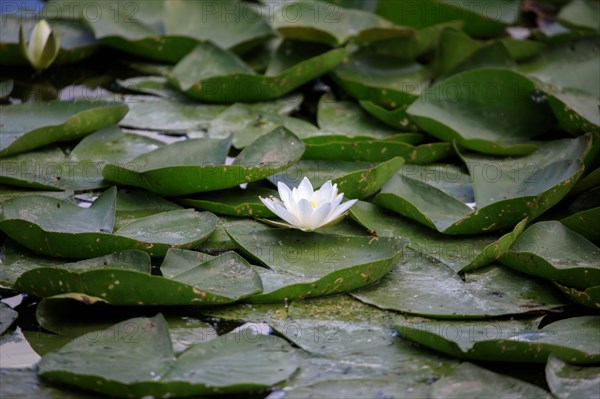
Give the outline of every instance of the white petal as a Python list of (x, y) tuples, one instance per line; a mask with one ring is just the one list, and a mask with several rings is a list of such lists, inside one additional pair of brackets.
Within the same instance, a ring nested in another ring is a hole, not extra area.
[(353, 205), (357, 202), (357, 199), (352, 199), (354, 200), (349, 200), (342, 204), (336, 209), (330, 215), (328, 219), (328, 223), (334, 220), (344, 213)]
[(331, 202), (338, 194), (338, 192), (337, 183), (332, 185), (332, 193), (331, 191), (329, 201)]
[(291, 191), (288, 186), (284, 183), (280, 181), (277, 185), (278, 189), (279, 195), (284, 204), (285, 204), (286, 208), (290, 208), (290, 206), (292, 202)]
[(306, 199), (310, 198), (314, 191), (311, 183), (307, 177), (304, 177), (299, 186), (298, 187), (298, 191), (301, 199), (302, 198), (306, 198)]
[(259, 196), (259, 198), (264, 205), (270, 210), (273, 212), (275, 212), (274, 207), (275, 200), (270, 198), (263, 198)]
[(319, 196), (319, 200), (329, 202), (331, 202), (331, 193), (333, 188), (331, 182), (332, 181), (327, 181), (320, 187), (318, 191), (314, 193)]
[(325, 224), (328, 220), (328, 217), (331, 211), (331, 203), (326, 203), (314, 211), (311, 217), (310, 225), (313, 230), (318, 228)]
[(281, 205), (276, 203), (275, 205), (275, 209), (274, 213), (282, 219), (294, 226), (297, 226), (301, 224), (300, 221), (296, 215), (290, 212), (284, 207)]
[(309, 227), (310, 225), (311, 219), (314, 209), (310, 203), (308, 199), (302, 198), (298, 203), (298, 214), (297, 214), (299, 221), (299, 225), (305, 227)]
[(334, 213), (341, 203), (343, 199), (343, 194), (340, 194), (331, 201), (332, 206), (331, 210), (333, 211)]

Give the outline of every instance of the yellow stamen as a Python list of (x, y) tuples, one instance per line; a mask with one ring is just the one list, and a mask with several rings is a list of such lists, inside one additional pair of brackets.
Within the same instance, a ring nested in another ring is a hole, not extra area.
[(316, 208), (316, 203), (312, 200), (310, 200), (310, 204), (311, 204), (313, 208)]

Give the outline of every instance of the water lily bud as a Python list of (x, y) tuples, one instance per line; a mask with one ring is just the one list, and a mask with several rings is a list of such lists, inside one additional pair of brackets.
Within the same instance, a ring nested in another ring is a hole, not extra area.
[(22, 26), (20, 27), (19, 36), (19, 43), (21, 51), (24, 57), (28, 59), (33, 68), (38, 72), (47, 69), (55, 60), (59, 51), (59, 42), (57, 38), (46, 20), (41, 19), (34, 27), (30, 35), (28, 44), (26, 41)]
[(281, 227), (295, 228), (307, 232), (313, 231), (319, 228), (330, 226), (338, 222), (346, 215), (348, 210), (357, 200), (353, 199), (342, 203), (343, 193), (338, 193), (337, 184), (333, 184), (329, 181), (322, 185), (320, 189), (314, 190), (308, 178), (304, 177), (298, 188), (291, 189), (282, 182), (277, 183), (280, 199), (272, 198), (259, 198), (266, 207), (287, 223), (265, 220), (269, 223)]

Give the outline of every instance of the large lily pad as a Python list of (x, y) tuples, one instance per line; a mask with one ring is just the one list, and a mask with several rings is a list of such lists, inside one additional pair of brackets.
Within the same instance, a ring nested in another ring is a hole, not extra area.
[[(59, 43), (59, 51), (53, 64), (58, 66), (72, 63), (80, 61), (94, 54), (97, 48), (97, 43), (91, 31), (81, 23), (77, 21), (57, 20), (51, 20), (47, 21), (52, 29), (54, 31)], [(34, 26), (40, 19), (14, 15), (10, 11), (12, 7), (7, 3), (0, 28), (0, 65), (11, 66), (30, 66), (29, 61), (21, 54), (19, 43), (19, 31), (21, 25), (26, 39), (29, 38)]]
[(553, 288), (548, 286), (545, 282), (532, 279), (526, 279), (521, 275), (495, 265), (467, 274), (464, 281), (448, 266), (434, 259), (407, 249), (401, 260), (380, 283), (371, 287), (353, 292), (352, 295), (365, 302), (386, 309), (435, 318), (481, 318), (519, 314), (551, 309), (565, 305), (562, 299)]
[(55, 142), (79, 139), (97, 130), (117, 122), (123, 118), (127, 111), (127, 106), (122, 104), (106, 102), (57, 102), (10, 105), (2, 107), (2, 117), (3, 121), (0, 130), (1, 143), (0, 150), (0, 156), (5, 156), (27, 151)]
[(106, 179), (115, 182), (140, 187), (159, 194), (168, 195), (184, 195), (228, 188), (262, 179), (272, 174), (285, 169), (300, 159), (304, 149), (303, 143), (287, 129), (280, 127), (267, 134), (262, 136), (247, 147), (236, 157), (231, 165), (224, 165), (231, 139), (193, 139), (174, 143), (133, 159), (127, 165), (117, 164), (107, 164), (102, 173)]
[(272, 217), (275, 215), (259, 200), (259, 196), (266, 198), (270, 196), (278, 196), (277, 191), (270, 189), (257, 187), (257, 188), (238, 189), (238, 188), (196, 195), (192, 197), (183, 198), (179, 200), (182, 204), (205, 210), (218, 214), (234, 216), (261, 217)]
[(537, 146), (530, 140), (549, 130), (552, 124), (551, 111), (547, 103), (537, 100), (535, 92), (536, 88), (532, 81), (520, 74), (507, 69), (489, 68), (483, 68), (456, 74), (435, 84), (408, 108), (407, 112), (423, 130), (440, 139), (449, 142), (455, 141), (466, 148), (483, 153), (498, 155), (522, 155), (532, 152)]
[(557, 203), (564, 197), (583, 172), (584, 165), (582, 160), (591, 149), (591, 137), (581, 136), (580, 138), (549, 141), (532, 154), (523, 157), (502, 159), (475, 155), (462, 155), (469, 171), (469, 175), (452, 165), (403, 168), (402, 173), (394, 176), (386, 183), (374, 201), (378, 205), (396, 212), (446, 234), (468, 234), (486, 232), (514, 226), (525, 217), (535, 218)]
[(400, 256), (405, 242), (397, 238), (348, 237), (316, 233), (306, 233), (293, 230), (267, 228), (260, 230), (241, 225), (235, 225), (227, 228), (227, 232), (234, 242), (238, 244), (243, 252), (268, 266), (272, 270), (255, 268), (260, 275), (264, 285), (264, 292), (247, 300), (254, 302), (274, 302), (283, 300), (328, 295), (347, 291), (371, 284), (385, 275)]
[(572, 300), (577, 303), (583, 306), (589, 307), (593, 309), (600, 309), (600, 286), (590, 287), (584, 290), (580, 290), (570, 287), (563, 286), (557, 283), (554, 283), (560, 290)]
[[(280, 338), (257, 335), (250, 339), (242, 339), (234, 334), (228, 335), (223, 339), (195, 345), (179, 356), (175, 358), (167, 324), (162, 315), (151, 318), (138, 318), (127, 320), (99, 333), (98, 339), (91, 343), (84, 337), (79, 337), (57, 351), (46, 354), (39, 364), (39, 375), (46, 379), (118, 397), (163, 396), (167, 394), (179, 396), (243, 392), (260, 388), (267, 388), (288, 379), (298, 366), (290, 345)], [(114, 330), (126, 329), (135, 333), (132, 339), (114, 341)]]
[(360, 51), (351, 55), (348, 60), (336, 67), (332, 72), (332, 77), (342, 88), (354, 97), (360, 100), (367, 100), (382, 106), (393, 109), (412, 103), (429, 85), (428, 69), (415, 61), (408, 61), (398, 57), (375, 54), (369, 51)]
[(545, 370), (546, 376), (546, 380), (551, 391), (554, 396), (561, 399), (594, 397), (600, 394), (600, 367), (583, 367), (571, 365), (563, 361), (554, 355), (550, 355)]
[(343, 193), (348, 198), (356, 198), (363, 199), (378, 192), (388, 179), (398, 171), (404, 162), (402, 158), (397, 157), (378, 164), (370, 164), (362, 162), (329, 161), (309, 160), (303, 160), (284, 171), (268, 178), (272, 183), (276, 184), (281, 181), (290, 187), (298, 185), (304, 176), (308, 178), (316, 189), (329, 180), (338, 186), (339, 192)]
[(467, 0), (462, 0), (449, 2), (442, 0), (431, 0), (417, 3), (407, 0), (402, 0), (398, 2), (380, 2), (377, 9), (377, 13), (393, 22), (403, 25), (418, 27), (425, 27), (453, 20), (461, 20), (464, 24), (465, 31), (470, 35), (485, 37), (494, 36), (502, 34), (505, 27), (517, 21), (519, 17), (519, 3), (508, 0), (497, 1), (493, 0), (485, 0), (475, 3), (471, 3)]
[(149, 216), (164, 212), (183, 209), (174, 203), (146, 191), (136, 190), (128, 190), (124, 189), (117, 192), (115, 214), (115, 228), (118, 229), (127, 224)]
[[(85, 0), (75, 5), (63, 0), (55, 0), (48, 3), (44, 10), (45, 15), (86, 19), (92, 29), (97, 40), (116, 49), (160, 61), (177, 62), (199, 43), (210, 41), (221, 47), (241, 52), (247, 51), (257, 45), (260, 41), (273, 34), (272, 30), (257, 9), (247, 4), (230, 1), (223, 2), (213, 1), (204, 2), (172, 1), (107, 1)], [(228, 10), (240, 14), (236, 17), (226, 17)], [(96, 10), (96, 15), (91, 15), (90, 9)]]
[(11, 238), (35, 252), (51, 256), (73, 258), (86, 258), (105, 255), (115, 251), (130, 249), (140, 249), (154, 256), (164, 256), (169, 247), (193, 248), (207, 238), (216, 227), (217, 217), (210, 213), (200, 213), (190, 210), (177, 210), (161, 213), (137, 220), (114, 231), (116, 192), (114, 188), (106, 191), (88, 208), (81, 208), (69, 202), (44, 196), (26, 196), (4, 202), (0, 229)]
[[(251, 68), (235, 55), (208, 42), (198, 45), (174, 67), (169, 76), (170, 81), (181, 90), (190, 96), (208, 102), (220, 102), (224, 103), (263, 101), (280, 97), (292, 91), (303, 84), (326, 72), (338, 64), (346, 54), (345, 49), (336, 49), (322, 53), (313, 49), (301, 49), (310, 54), (303, 54), (298, 63), (290, 65), (279, 61), (284, 56), (294, 60), (291, 53), (302, 51), (294, 47), (290, 48), (284, 43), (278, 51), (282, 54), (272, 60), (273, 66), (268, 69), (265, 75), (256, 74)], [(197, 65), (205, 65), (199, 69)]]
[(471, 398), (492, 397), (498, 395), (501, 391), (502, 395), (518, 397), (551, 399), (553, 397), (547, 391), (535, 385), (510, 377), (490, 371), (486, 369), (467, 362), (463, 362), (448, 375), (443, 377), (432, 385), (430, 395), (431, 399), (439, 399), (451, 397)]
[[(226, 253), (215, 257), (191, 251), (177, 250), (169, 250), (161, 267), (164, 277), (151, 275), (150, 258), (141, 259), (136, 263), (132, 263), (130, 259), (132, 254), (126, 253), (105, 259), (100, 263), (99, 259), (83, 262), (35, 268), (24, 272), (16, 281), (14, 287), (27, 293), (41, 297), (51, 297), (71, 293), (78, 293), (88, 297), (94, 297), (101, 301), (116, 305), (201, 305), (230, 303), (257, 293), (262, 290), (260, 278), (245, 260), (235, 253)], [(119, 259), (124, 256), (129, 262), (124, 263)]]
[(280, 35), (287, 39), (324, 43), (333, 46), (339, 46), (350, 40), (357, 43), (366, 42), (374, 42), (385, 39), (397, 39), (410, 36), (414, 29), (398, 26), (372, 13), (360, 10), (348, 9), (334, 5), (304, 1), (293, 1), (285, 3), (275, 11), (273, 25)]
[(502, 263), (522, 272), (545, 278), (556, 282), (560, 284), (582, 290), (600, 285), (600, 249), (580, 235), (572, 231), (558, 221), (546, 221), (536, 223), (525, 230), (506, 253), (499, 259)]
[(408, 322), (395, 327), (401, 336), (412, 340), (422, 345), (456, 357), (474, 360), (514, 362), (545, 363), (551, 353), (563, 360), (575, 364), (595, 364), (600, 358), (600, 343), (597, 339), (600, 316), (582, 316), (560, 320), (547, 325), (542, 328), (537, 327), (541, 319), (501, 321), (426, 321)]
[(351, 217), (363, 226), (369, 230), (370, 234), (381, 237), (396, 236), (407, 238), (409, 242), (409, 248), (440, 261), (456, 272), (462, 272), (471, 271), (488, 264), (499, 258), (513, 243), (525, 227), (526, 220), (518, 223), (514, 230), (502, 236), (487, 234), (467, 237), (463, 236), (452, 236), (444, 235), (413, 221), (388, 212), (368, 202), (358, 201), (350, 210)]

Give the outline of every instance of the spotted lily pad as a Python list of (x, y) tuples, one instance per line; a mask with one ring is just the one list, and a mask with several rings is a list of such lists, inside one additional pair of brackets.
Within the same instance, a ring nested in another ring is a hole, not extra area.
[[(175, 66), (169, 75), (170, 82), (190, 96), (203, 101), (225, 103), (263, 101), (280, 97), (336, 66), (346, 54), (344, 49), (331, 50), (324, 53), (305, 48), (301, 51), (310, 50), (306, 57), (301, 57), (298, 63), (290, 65), (283, 61), (279, 62), (282, 57), (287, 57), (291, 59), (292, 52), (301, 52), (296, 48), (287, 49), (285, 42), (280, 49), (281, 55), (275, 57), (272, 61), (273, 66), (268, 69), (265, 75), (258, 74), (233, 53), (224, 50), (209, 42), (205, 42), (198, 45)], [(204, 68), (197, 68), (198, 65), (204, 65)]]
[(546, 380), (553, 395), (558, 398), (564, 399), (584, 397), (593, 397), (600, 394), (600, 367), (585, 367), (570, 365), (554, 355), (550, 355), (545, 369)]
[[(144, 259), (140, 255), (125, 252), (99, 262), (99, 259), (83, 262), (41, 267), (29, 270), (20, 275), (16, 281), (14, 287), (24, 292), (41, 297), (51, 297), (71, 293), (78, 293), (114, 305), (199, 305), (231, 303), (259, 292), (263, 289), (259, 276), (242, 257), (232, 252), (213, 257), (202, 253), (180, 250), (169, 250), (160, 269), (164, 277), (151, 275), (150, 258), (146, 254)], [(138, 263), (132, 263), (132, 255), (137, 257)], [(121, 262), (120, 257), (125, 257), (126, 263)]]
[(582, 136), (576, 139), (566, 139), (547, 142), (532, 154), (516, 158), (501, 159), (478, 155), (461, 155), (468, 169), (469, 174), (452, 165), (444, 165), (403, 168), (403, 172), (392, 177), (373, 200), (375, 204), (396, 212), (446, 234), (472, 234), (513, 227), (525, 217), (534, 218), (540, 215), (563, 198), (581, 175), (584, 168), (583, 159), (592, 147), (591, 137)]
[(328, 295), (351, 290), (373, 283), (385, 275), (400, 256), (405, 242), (398, 238), (347, 237), (316, 233), (306, 233), (293, 230), (268, 228), (257, 230), (243, 226), (232, 226), (227, 228), (227, 232), (234, 242), (238, 244), (243, 252), (265, 264), (271, 269), (257, 270), (263, 282), (264, 292), (247, 300), (253, 302), (273, 302), (282, 301), (286, 298), (292, 299)]
[[(133, 396), (137, 397), (150, 396), (160, 397), (168, 394), (178, 396), (190, 396), (210, 394), (239, 393), (272, 386), (288, 379), (298, 367), (293, 348), (281, 338), (257, 335), (248, 339), (242, 339), (236, 334), (225, 335), (223, 339), (194, 345), (176, 358), (174, 353), (168, 327), (161, 314), (151, 318), (136, 318), (125, 321), (97, 334), (98, 338), (92, 344), (85, 336), (77, 338), (57, 351), (46, 354), (39, 363), (39, 375), (45, 379), (113, 396), (124, 397)], [(134, 331), (131, 339), (114, 341), (114, 330)]]
[(403, 158), (397, 157), (378, 164), (371, 164), (363, 162), (330, 161), (308, 160), (303, 160), (284, 171), (268, 178), (272, 183), (276, 184), (281, 181), (290, 187), (298, 185), (304, 176), (308, 177), (315, 189), (329, 180), (338, 186), (339, 192), (343, 193), (348, 198), (356, 198), (363, 199), (379, 191), (388, 179), (399, 170), (403, 163)]
[(435, 259), (448, 266), (457, 273), (471, 271), (495, 261), (510, 247), (525, 227), (526, 219), (518, 223), (514, 230), (502, 236), (489, 234), (473, 236), (452, 236), (444, 235), (413, 221), (388, 212), (368, 202), (358, 201), (350, 210), (351, 217), (364, 227), (368, 229), (371, 234), (382, 237), (397, 236), (409, 239), (409, 248)]
[(106, 102), (82, 102), (58, 102), (23, 104), (18, 104), (2, 107), (2, 124), (0, 128), (0, 134), (1, 140), (0, 153), (2, 157), (28, 151), (52, 143), (80, 139), (93, 132), (109, 125), (116, 123), (123, 118), (127, 111), (127, 106), (122, 104)]
[(560, 290), (572, 300), (577, 303), (583, 306), (589, 307), (595, 309), (600, 309), (600, 286), (590, 287), (584, 290), (579, 290), (574, 288), (561, 285), (557, 283), (554, 283)]
[(193, 248), (206, 239), (215, 228), (217, 220), (216, 216), (208, 212), (200, 213), (190, 210), (176, 210), (149, 216), (128, 224), (114, 231), (115, 215), (116, 189), (112, 188), (103, 193), (89, 208), (81, 208), (69, 202), (44, 196), (26, 196), (4, 202), (0, 223), (0, 229), (11, 238), (37, 253), (58, 257), (77, 258), (87, 258), (105, 255), (116, 251), (128, 249), (140, 249), (154, 256), (164, 256), (169, 247)]
[(531, 279), (526, 279), (521, 275), (508, 270), (498, 265), (492, 265), (467, 274), (464, 281), (448, 266), (428, 256), (406, 249), (404, 255), (387, 276), (377, 285), (353, 292), (352, 295), (365, 302), (386, 309), (428, 317), (461, 319), (493, 317), (526, 313), (556, 308), (566, 304), (553, 288), (542, 281)]
[(232, 189), (201, 194), (190, 197), (183, 198), (178, 201), (183, 204), (199, 209), (206, 210), (218, 214), (223, 214), (233, 216), (262, 217), (272, 217), (275, 215), (259, 200), (259, 196), (267, 199), (270, 196), (278, 196), (277, 191), (265, 188), (253, 188), (241, 189)]
[(556, 282), (562, 285), (571, 287), (581, 290), (600, 285), (600, 248), (557, 221), (547, 221), (536, 223), (525, 230), (505, 254), (499, 260), (504, 264), (522, 272), (545, 278)]
[(304, 145), (295, 135), (285, 128), (280, 127), (261, 137), (248, 146), (236, 157), (231, 165), (225, 165), (225, 159), (232, 139), (192, 139), (174, 143), (130, 160), (128, 164), (107, 164), (103, 171), (104, 178), (118, 183), (136, 186), (162, 195), (184, 195), (208, 191), (213, 191), (237, 186), (241, 184), (259, 180), (287, 168), (299, 160), (304, 150)]
[(372, 13), (360, 10), (348, 9), (332, 4), (303, 1), (293, 1), (285, 3), (275, 11), (273, 25), (280, 35), (287, 39), (324, 43), (334, 46), (342, 45), (349, 40), (359, 43), (364, 42), (373, 42), (384, 39), (396, 39), (410, 36), (414, 31), (410, 28), (398, 26)]
[(575, 364), (595, 364), (600, 358), (600, 344), (596, 338), (600, 320), (599, 316), (582, 316), (559, 320), (539, 328), (540, 319), (524, 320), (480, 321), (435, 321), (429, 320), (411, 321), (395, 326), (401, 336), (414, 341), (426, 347), (437, 350), (455, 357), (473, 360), (513, 362), (545, 363), (551, 353), (563, 360)]

